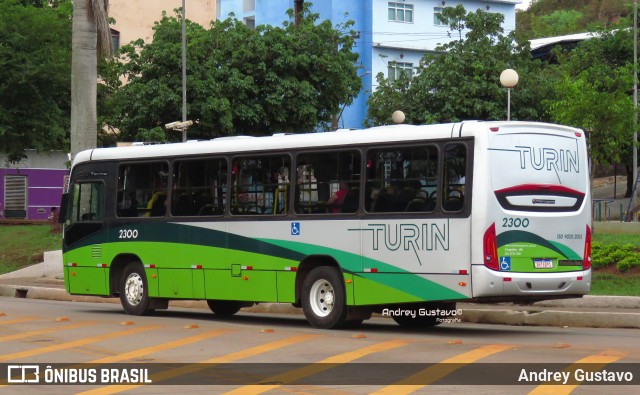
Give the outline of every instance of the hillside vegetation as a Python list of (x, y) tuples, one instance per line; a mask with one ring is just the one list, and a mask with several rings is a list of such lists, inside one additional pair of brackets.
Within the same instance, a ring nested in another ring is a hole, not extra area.
[(628, 0), (533, 0), (531, 7), (526, 10), (516, 12), (516, 31), (529, 39), (577, 33), (597, 30), (609, 27), (623, 17), (632, 12), (633, 1)]

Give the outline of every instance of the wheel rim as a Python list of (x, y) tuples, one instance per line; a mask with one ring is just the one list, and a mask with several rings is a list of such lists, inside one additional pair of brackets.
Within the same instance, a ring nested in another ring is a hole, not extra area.
[(326, 317), (331, 313), (334, 307), (335, 299), (335, 291), (331, 284), (326, 280), (320, 279), (313, 284), (310, 290), (310, 306), (314, 313), (315, 314), (320, 317)]
[(137, 273), (132, 273), (127, 277), (124, 288), (127, 301), (130, 305), (135, 306), (139, 304), (142, 300), (144, 292), (144, 289), (142, 277)]

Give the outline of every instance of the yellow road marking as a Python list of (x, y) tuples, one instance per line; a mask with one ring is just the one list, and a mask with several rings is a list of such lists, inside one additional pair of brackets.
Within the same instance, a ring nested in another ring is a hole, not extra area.
[(0, 337), (0, 343), (3, 342), (30, 337), (53, 332), (70, 329), (73, 329), (85, 326), (95, 325), (97, 322), (82, 322), (78, 323), (73, 323), (75, 324), (61, 326), (61, 325), (53, 327), (37, 330), (10, 335)]
[[(579, 367), (588, 372), (600, 370), (608, 364), (618, 361), (628, 354), (615, 351), (603, 351), (603, 352), (580, 359), (565, 369), (563, 371), (574, 372), (578, 364), (591, 364), (588, 368), (584, 367)], [(567, 385), (538, 385), (533, 391), (529, 392), (529, 395), (564, 395), (569, 394), (575, 390), (580, 384), (569, 384)]]
[(170, 349), (194, 343), (199, 341), (231, 332), (231, 329), (220, 329), (218, 330), (213, 330), (185, 338), (178, 339), (173, 341), (130, 351), (128, 352), (98, 359), (88, 362), (89, 363), (111, 363), (123, 361)]
[(36, 319), (35, 317), (21, 317), (23, 318), (19, 318), (10, 320), (0, 320), (0, 325), (9, 325), (19, 323), (27, 322), (32, 321)]
[(85, 338), (63, 343), (15, 353), (10, 354), (0, 355), (0, 362), (5, 361), (25, 359), (33, 356), (76, 347), (101, 341), (129, 335), (162, 327), (159, 325), (149, 325), (123, 331), (113, 332), (106, 334)]
[(377, 395), (390, 394), (397, 395), (406, 394), (410, 394), (423, 388), (461, 368), (461, 364), (468, 364), (497, 353), (504, 351), (513, 347), (513, 345), (503, 344), (497, 344), (480, 347), (465, 353), (444, 360), (439, 363), (414, 374), (392, 385), (387, 386), (373, 393)]
[[(221, 335), (229, 332), (232, 330), (223, 329), (218, 330), (214, 330), (169, 342), (143, 348), (124, 353), (98, 359), (87, 362), (87, 364), (100, 363), (113, 363), (131, 359), (166, 350), (197, 342), (209, 338)], [(1, 388), (7, 385), (3, 383), (4, 384), (0, 384), (0, 388)], [(71, 366), (74, 367), (81, 367), (81, 365)]]
[[(329, 357), (312, 364), (264, 379), (265, 382), (281, 382), (284, 384), (290, 383), (305, 377), (336, 367), (334, 364), (345, 364), (375, 352), (386, 351), (406, 345), (408, 343), (401, 341), (388, 341), (371, 345), (355, 350)], [(280, 388), (283, 385), (248, 385), (226, 393), (224, 395), (239, 395), (260, 394), (276, 388)]]
[[(205, 360), (200, 362), (169, 370), (158, 374), (154, 374), (152, 378), (154, 383), (164, 381), (173, 378), (200, 371), (211, 367), (211, 364), (218, 364), (234, 362), (238, 360), (272, 351), (280, 348), (316, 338), (322, 335), (304, 334), (283, 339), (253, 347), (243, 350)], [(103, 395), (119, 393), (140, 387), (141, 385), (112, 385), (99, 388), (76, 394), (77, 395)]]

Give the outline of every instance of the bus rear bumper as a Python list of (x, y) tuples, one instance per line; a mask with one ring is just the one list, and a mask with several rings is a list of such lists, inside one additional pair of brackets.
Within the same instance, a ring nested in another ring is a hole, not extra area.
[(581, 297), (589, 292), (591, 285), (591, 270), (551, 273), (530, 273), (500, 272), (489, 269), (483, 265), (472, 265), (472, 297), (474, 301), (512, 301), (531, 302), (550, 299), (577, 298)]

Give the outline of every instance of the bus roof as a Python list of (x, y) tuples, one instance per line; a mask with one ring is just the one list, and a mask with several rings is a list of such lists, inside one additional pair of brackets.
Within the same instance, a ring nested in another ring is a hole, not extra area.
[[(464, 126), (464, 136), (475, 135), (478, 130), (486, 130), (490, 127), (497, 127), (511, 125), (538, 127), (544, 125), (548, 127), (558, 127), (558, 125), (544, 124), (532, 122), (517, 122), (495, 121), (490, 122), (467, 121), (459, 123), (454, 123), (427, 125), (410, 125), (406, 124), (382, 126), (358, 130), (343, 130), (334, 132), (293, 134), (278, 134), (271, 136), (256, 137), (248, 136), (239, 136), (221, 137), (210, 140), (204, 141), (150, 145), (137, 145), (125, 147), (95, 149), (83, 151), (77, 154), (72, 165), (89, 161), (120, 160), (164, 157), (181, 157), (214, 154), (220, 154), (272, 150), (290, 150), (299, 148), (345, 146), (356, 144), (405, 142), (423, 139), (440, 139), (460, 136), (460, 132)], [(472, 125), (477, 126), (468, 129)]]

